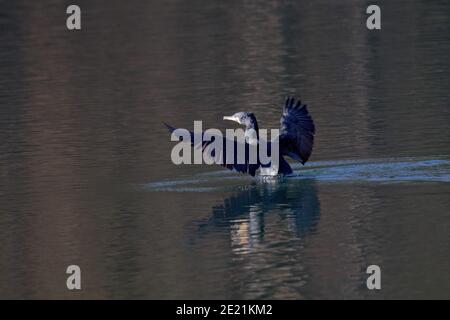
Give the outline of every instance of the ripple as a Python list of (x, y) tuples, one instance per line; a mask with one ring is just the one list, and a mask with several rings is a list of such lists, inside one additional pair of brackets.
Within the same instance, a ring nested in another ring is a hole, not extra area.
[[(261, 183), (278, 183), (286, 180), (311, 179), (318, 182), (335, 183), (367, 182), (376, 183), (427, 182), (450, 182), (450, 159), (388, 158), (386, 159), (345, 160), (309, 162), (305, 167), (299, 164), (291, 164), (295, 173), (287, 177), (280, 177), (268, 179), (260, 177), (252, 180)], [(236, 187), (236, 183), (240, 183), (250, 180), (248, 176), (223, 170), (198, 174), (191, 178), (151, 182), (141, 186), (147, 191), (192, 192), (211, 192)]]

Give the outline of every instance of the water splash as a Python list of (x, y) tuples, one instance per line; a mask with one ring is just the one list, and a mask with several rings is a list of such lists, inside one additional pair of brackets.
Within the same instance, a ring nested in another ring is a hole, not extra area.
[(317, 165), (311, 164), (315, 167), (305, 169), (300, 172), (296, 172), (294, 179), (314, 179), (318, 181), (335, 182), (359, 182), (357, 181), (394, 183), (411, 181), (424, 182), (450, 182), (450, 160), (416, 160), (394, 159), (385, 159), (383, 160), (377, 160), (356, 162), (352, 161), (347, 163), (344, 160), (338, 163)]
[[(306, 179), (324, 183), (355, 183), (359, 182), (382, 183), (427, 182), (450, 182), (450, 160), (444, 159), (393, 158), (385, 159), (347, 160), (309, 162), (305, 167), (300, 164), (291, 165), (295, 173), (287, 177), (267, 180), (260, 178), (254, 180), (263, 183), (276, 183), (287, 180), (296, 179)], [(225, 190), (236, 186), (236, 183), (240, 183), (250, 180), (247, 176), (223, 170), (205, 173), (199, 174), (191, 178), (153, 182), (143, 185), (144, 189), (148, 191), (193, 192), (207, 192)]]

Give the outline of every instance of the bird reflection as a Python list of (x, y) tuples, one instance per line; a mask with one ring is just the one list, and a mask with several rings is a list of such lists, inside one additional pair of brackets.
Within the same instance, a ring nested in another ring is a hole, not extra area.
[(211, 217), (207, 220), (198, 223), (198, 236), (202, 237), (213, 232), (225, 232), (229, 234), (233, 252), (237, 254), (247, 254), (265, 244), (272, 245), (285, 241), (300, 239), (310, 232), (314, 230), (319, 220), (320, 206), (315, 185), (313, 180), (276, 180), (272, 181), (258, 181), (235, 192), (220, 204), (213, 207)]

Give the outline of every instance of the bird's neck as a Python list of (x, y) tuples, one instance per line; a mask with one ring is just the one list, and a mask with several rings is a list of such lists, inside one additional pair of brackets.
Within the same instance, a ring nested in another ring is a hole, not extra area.
[(258, 130), (259, 131), (257, 122), (254, 120), (246, 125), (245, 134), (246, 140), (247, 138), (248, 143), (253, 144), (258, 144), (259, 134)]

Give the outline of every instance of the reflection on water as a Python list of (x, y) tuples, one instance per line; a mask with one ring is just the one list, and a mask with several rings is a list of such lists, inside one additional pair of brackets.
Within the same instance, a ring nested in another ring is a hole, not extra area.
[[(298, 297), (300, 288), (308, 281), (308, 271), (296, 254), (304, 245), (304, 238), (313, 231), (318, 222), (320, 213), (320, 205), (313, 181), (305, 180), (292, 182), (278, 181), (255, 183), (241, 188), (225, 199), (221, 204), (213, 206), (210, 218), (204, 221), (195, 221), (198, 228), (194, 234), (193, 246), (201, 246), (203, 242), (208, 241), (211, 233), (218, 233), (227, 238), (233, 256), (232, 260), (236, 271), (230, 281), (246, 288), (239, 294), (235, 293), (235, 297), (246, 298), (266, 298), (270, 297), (287, 298)], [(276, 288), (285, 282), (290, 282), (289, 290), (296, 294), (280, 291)]]
[(253, 298), (264, 298), (275, 296), (287, 298), (292, 297), (286, 292), (277, 292), (276, 287), (287, 281), (292, 283), (289, 289), (297, 291), (308, 280), (308, 273), (301, 260), (295, 257), (295, 253), (304, 246), (303, 238), (313, 231), (318, 222), (320, 211), (320, 206), (313, 181), (304, 181), (293, 183), (276, 181), (271, 183), (253, 184), (225, 199), (223, 203), (212, 208), (212, 217), (205, 222), (199, 223), (198, 237), (205, 242), (208, 238), (208, 233), (218, 229), (228, 229), (229, 235), (230, 247), (233, 254), (233, 262), (241, 271), (236, 273), (232, 280), (242, 286), (246, 287), (242, 297)]
[[(431, 212), (434, 218), (446, 222), (438, 228), (443, 231), (448, 225), (448, 212), (430, 210), (425, 199), (431, 196), (437, 204), (447, 206), (450, 177), (450, 161), (446, 159), (414, 158), (397, 158), (326, 161), (311, 161), (305, 167), (294, 164), (294, 175), (276, 179), (249, 179), (245, 176), (231, 173), (223, 169), (195, 175), (188, 178), (153, 182), (139, 186), (145, 192), (154, 193), (198, 195), (198, 199), (208, 198), (217, 193), (229, 195), (213, 205), (203, 219), (196, 218), (186, 223), (184, 232), (187, 251), (203, 258), (200, 262), (210, 271), (216, 269), (220, 273), (230, 271), (226, 278), (227, 298), (332, 298), (336, 296), (351, 298), (377, 298), (407, 294), (420, 297), (420, 292), (397, 290), (405, 284), (404, 265), (408, 259), (416, 264), (425, 257), (415, 251), (422, 238), (398, 232), (397, 226), (420, 223), (424, 229), (433, 228), (433, 221), (423, 213)], [(382, 276), (392, 283), (381, 294), (372, 295), (364, 289), (366, 267), (371, 264), (379, 264), (398, 271)], [(442, 243), (447, 237), (440, 231), (427, 245), (442, 262), (446, 256)], [(437, 285), (440, 277), (418, 279), (417, 286), (422, 287), (427, 280)], [(396, 254), (392, 262), (382, 256), (398, 250), (403, 253)], [(212, 258), (201, 254), (205, 247), (216, 256)], [(382, 224), (378, 223), (381, 216), (386, 218)], [(227, 265), (216, 266), (218, 261)], [(328, 286), (322, 287), (324, 278)], [(410, 199), (415, 199), (413, 206)], [(446, 285), (441, 288), (446, 292)]]
[(224, 200), (223, 204), (212, 207), (212, 216), (206, 221), (198, 223), (199, 229), (198, 236), (203, 237), (205, 233), (212, 232), (217, 228), (221, 229), (225, 228), (229, 229), (231, 247), (235, 254), (248, 254), (257, 251), (264, 251), (263, 246), (267, 243), (265, 237), (266, 228), (270, 230), (272, 226), (266, 221), (273, 221), (274, 217), (266, 218), (267, 215), (277, 214), (276, 219), (285, 226), (278, 232), (289, 234), (291, 239), (301, 238), (311, 231), (318, 222), (320, 210), (320, 205), (313, 182), (307, 180), (299, 182), (290, 183), (278, 181), (268, 182), (260, 184), (254, 183), (243, 188)]

